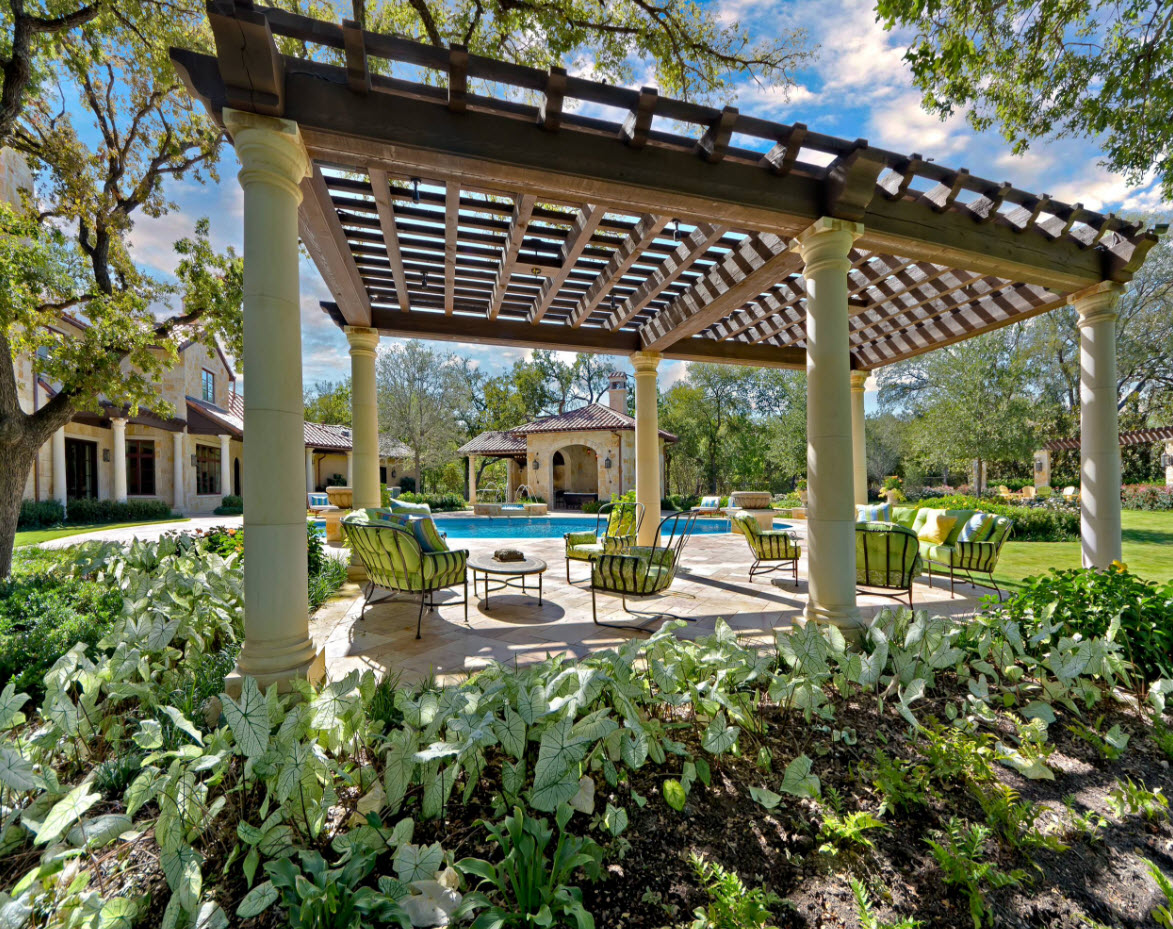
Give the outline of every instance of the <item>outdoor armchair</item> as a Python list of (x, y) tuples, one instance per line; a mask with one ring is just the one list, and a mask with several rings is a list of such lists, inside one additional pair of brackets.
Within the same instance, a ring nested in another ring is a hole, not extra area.
[(635, 545), (638, 531), (644, 516), (644, 506), (639, 503), (620, 501), (601, 505), (596, 517), (596, 528), (592, 531), (571, 532), (564, 534), (567, 583), (571, 583), (570, 574), (570, 561), (575, 560), (589, 563), (595, 556), (603, 554), (620, 554)]
[(696, 519), (696, 513), (673, 513), (661, 521), (654, 546), (633, 546), (620, 554), (603, 554), (595, 556), (591, 562), (592, 615), (594, 624), (619, 628), (632, 628), (629, 624), (602, 622), (598, 619), (597, 593), (620, 595), (625, 611), (631, 615), (645, 617), (645, 622), (634, 627), (642, 629), (651, 621), (666, 618), (693, 620), (689, 617), (663, 613), (631, 610), (626, 603), (629, 597), (638, 598), (654, 596), (662, 593), (670, 587), (680, 566), (682, 551), (690, 536)]
[(755, 575), (769, 573), (788, 567), (792, 568), (794, 584), (798, 584), (798, 562), (800, 555), (800, 546), (793, 533), (786, 530), (762, 530), (756, 516), (743, 510), (732, 517), (733, 528), (744, 536), (754, 557), (754, 562), (750, 569), (749, 575), (751, 582)]
[(720, 500), (720, 496), (714, 495), (702, 497), (700, 504), (691, 508), (691, 512), (698, 515), (716, 515), (721, 513)]
[(921, 573), (922, 563), (916, 534), (903, 526), (884, 522), (860, 522), (855, 524), (856, 536), (856, 582), (861, 591), (899, 598), (907, 595), (910, 609), (913, 605), (912, 584), (914, 579)]
[[(376, 588), (396, 592), (417, 594), (421, 596), (416, 638), (420, 638), (424, 608), (435, 609), (435, 592), (463, 584), (465, 598), (452, 605), (464, 604), (464, 623), (468, 623), (467, 550), (448, 550), (446, 543), (432, 525), (430, 532), (423, 526), (418, 534), (411, 518), (388, 510), (372, 508), (353, 512), (342, 520), (345, 537), (367, 570), (368, 583), (364, 589), (363, 614)], [(429, 550), (425, 549), (420, 537), (427, 541)]]

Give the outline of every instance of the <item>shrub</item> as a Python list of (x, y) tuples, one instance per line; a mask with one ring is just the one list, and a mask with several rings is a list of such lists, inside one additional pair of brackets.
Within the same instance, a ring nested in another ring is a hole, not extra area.
[(1173, 487), (1151, 484), (1135, 484), (1121, 487), (1121, 496), (1122, 506), (1126, 509), (1146, 511), (1173, 511)]
[(124, 502), (83, 498), (71, 500), (68, 504), (66, 522), (74, 524), (90, 524), (165, 520), (174, 516), (170, 504), (160, 500), (135, 500)]
[(399, 485), (403, 492), (414, 492), (416, 488), (416, 481), (414, 477), (408, 476), (404, 476), (399, 479)]
[(326, 478), (324, 487), (339, 486), (345, 486), (348, 484), (345, 476), (339, 473), (336, 473)]
[(60, 502), (56, 500), (35, 501), (26, 499), (22, 501), (17, 525), (19, 529), (28, 528), (40, 528), (58, 525), (65, 520), (65, 510)]
[(468, 504), (462, 497), (455, 493), (435, 494), (419, 494), (409, 491), (405, 491), (400, 495), (399, 500), (406, 502), (427, 504), (433, 512), (442, 512), (462, 510), (467, 508)]
[(1106, 571), (1091, 569), (1051, 570), (1048, 574), (1025, 579), (1022, 587), (994, 609), (996, 613), (1020, 622), (1025, 630), (1036, 631), (1045, 625), (1058, 626), (1060, 635), (1069, 636), (1079, 633), (1085, 640), (1105, 636), (1111, 624), (1119, 617), (1119, 630), (1115, 639), (1146, 682), (1173, 673), (1173, 581), (1161, 586), (1142, 579), (1122, 568), (1113, 567)]
[(118, 589), (91, 581), (74, 579), (55, 574), (29, 574), (0, 584), (0, 684), (13, 680), (17, 689), (38, 694), (43, 692), (42, 679), (51, 666), (77, 642), (93, 645), (108, 631), (122, 609), (122, 597)]

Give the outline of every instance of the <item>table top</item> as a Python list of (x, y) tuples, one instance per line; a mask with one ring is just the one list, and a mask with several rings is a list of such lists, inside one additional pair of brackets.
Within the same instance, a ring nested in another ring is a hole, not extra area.
[(547, 569), (547, 563), (541, 559), (528, 556), (522, 561), (503, 562), (495, 560), (491, 554), (475, 555), (468, 558), (468, 566), (474, 570), (490, 573), (517, 575), (540, 573)]

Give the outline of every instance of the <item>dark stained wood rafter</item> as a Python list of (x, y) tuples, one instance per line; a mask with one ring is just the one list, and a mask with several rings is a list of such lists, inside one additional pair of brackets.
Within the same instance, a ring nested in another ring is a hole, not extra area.
[[(353, 325), (365, 319), (388, 333), (619, 353), (650, 348), (678, 358), (799, 367), (805, 351), (805, 292), (792, 239), (821, 215), (861, 222), (848, 281), (851, 343), (856, 367), (872, 368), (1047, 311), (1073, 292), (1104, 280), (1129, 281), (1157, 237), (1134, 223), (937, 164), (917, 153), (901, 154), (739, 112), (662, 97), (654, 88), (614, 88), (553, 68), (543, 71), (471, 54), (461, 46), (442, 48), (234, 0), (211, 0), (209, 15), (218, 55), (173, 50), (172, 58), (189, 89), (218, 120), (225, 106), (296, 120), (313, 163), (299, 217), (303, 239), (334, 297), (333, 317)], [(618, 123), (583, 114), (581, 103), (627, 114)], [(274, 37), (291, 38), (307, 58), (280, 55)], [(444, 80), (421, 83), (392, 75), (432, 71)], [(485, 93), (499, 86), (529, 95), (536, 103)], [(332, 50), (331, 64), (313, 49)]]

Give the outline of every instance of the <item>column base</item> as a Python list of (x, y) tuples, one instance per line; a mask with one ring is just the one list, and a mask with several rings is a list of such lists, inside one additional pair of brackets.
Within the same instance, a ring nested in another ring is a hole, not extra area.
[(857, 644), (862, 640), (867, 628), (862, 618), (858, 607), (842, 608), (829, 608), (820, 606), (809, 600), (804, 611), (804, 617), (806, 621), (833, 625), (837, 627), (849, 644)]
[(348, 580), (359, 583), (367, 581), (369, 576), (365, 566), (356, 552), (352, 551), (347, 571)]
[(317, 650), (310, 659), (286, 669), (257, 673), (242, 671), (239, 660), (236, 668), (225, 678), (224, 691), (235, 700), (240, 697), (245, 676), (253, 678), (262, 692), (266, 691), (272, 685), (277, 684), (279, 694), (291, 692), (293, 679), (306, 680), (316, 685), (325, 679), (325, 658), (323, 650)]

